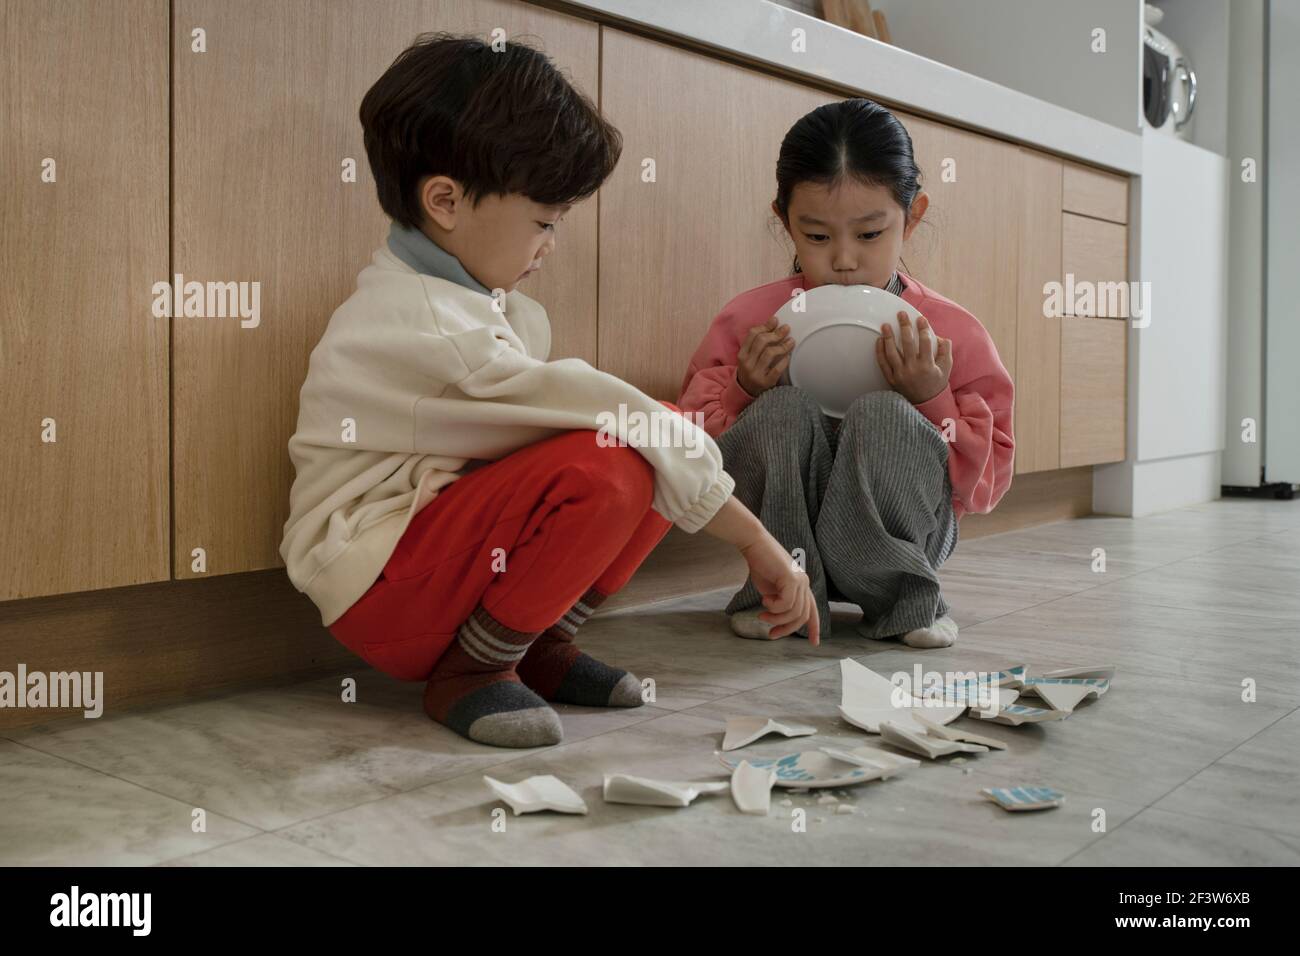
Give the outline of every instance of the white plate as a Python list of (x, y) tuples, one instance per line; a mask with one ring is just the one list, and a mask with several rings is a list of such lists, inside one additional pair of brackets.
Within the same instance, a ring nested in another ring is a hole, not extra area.
[(883, 326), (889, 325), (896, 337), (899, 333), (896, 315), (902, 310), (915, 322), (921, 313), (903, 299), (877, 287), (864, 285), (823, 285), (807, 291), (802, 296), (802, 311), (794, 311), (800, 297), (793, 297), (776, 313), (779, 324), (788, 324), (795, 344), (788, 369), (790, 383), (809, 393), (827, 415), (841, 419), (850, 405), (860, 395), (890, 388), (876, 361), (875, 348)]

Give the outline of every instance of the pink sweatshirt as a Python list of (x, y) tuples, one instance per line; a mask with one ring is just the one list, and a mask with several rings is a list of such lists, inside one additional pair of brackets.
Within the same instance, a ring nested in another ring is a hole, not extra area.
[[(936, 396), (915, 407), (940, 430), (946, 417), (955, 421), (955, 440), (949, 445), (949, 468), (953, 490), (953, 507), (958, 519), (967, 512), (986, 513), (994, 508), (1011, 483), (1014, 457), (1013, 420), (1014, 386), (987, 331), (973, 315), (900, 271), (899, 275), (905, 287), (902, 297), (925, 316), (938, 335), (953, 340), (953, 363), (948, 386)], [(738, 352), (750, 328), (765, 323), (789, 300), (794, 290), (804, 288), (804, 275), (798, 274), (754, 288), (732, 299), (715, 318), (690, 363), (676, 403), (685, 412), (703, 412), (705, 430), (716, 439), (753, 400), (736, 381)]]

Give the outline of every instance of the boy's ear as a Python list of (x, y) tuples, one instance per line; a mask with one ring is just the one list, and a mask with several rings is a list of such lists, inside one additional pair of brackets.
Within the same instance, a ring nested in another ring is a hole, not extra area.
[(455, 227), (458, 213), (465, 201), (462, 188), (459, 183), (447, 176), (438, 175), (428, 177), (421, 182), (419, 189), (421, 211), (427, 219), (446, 231), (452, 231)]
[(916, 227), (922, 220), (928, 207), (929, 201), (928, 194), (920, 190), (913, 200), (905, 225), (903, 237), (904, 241), (908, 239)]

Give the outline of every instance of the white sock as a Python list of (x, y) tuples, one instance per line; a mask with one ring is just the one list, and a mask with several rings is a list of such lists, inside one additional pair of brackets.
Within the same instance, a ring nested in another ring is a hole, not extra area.
[(771, 626), (757, 617), (766, 609), (762, 607), (753, 607), (740, 610), (731, 615), (729, 619), (733, 632), (738, 636), (750, 639), (768, 640)]
[(944, 615), (936, 620), (932, 625), (926, 628), (920, 628), (907, 632), (902, 638), (904, 643), (909, 646), (919, 648), (934, 648), (950, 646), (954, 644), (958, 634), (958, 626), (950, 616)]

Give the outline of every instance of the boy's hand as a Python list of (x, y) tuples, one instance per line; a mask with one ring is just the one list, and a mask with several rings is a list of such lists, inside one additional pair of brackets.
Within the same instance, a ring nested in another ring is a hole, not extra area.
[(759, 619), (772, 626), (768, 639), (776, 639), (792, 633), (807, 624), (810, 643), (815, 646), (819, 645), (819, 618), (807, 574), (796, 569), (793, 557), (769, 534), (765, 532), (754, 543), (740, 550), (748, 565), (752, 581), (761, 595), (766, 610), (759, 614)]
[(795, 342), (788, 335), (790, 330), (788, 325), (778, 325), (774, 315), (766, 324), (752, 327), (742, 345), (738, 356), (737, 381), (748, 394), (755, 397), (776, 385), (789, 363)]
[(915, 332), (908, 314), (900, 311), (897, 317), (901, 334), (895, 337), (890, 326), (884, 326), (876, 345), (876, 359), (889, 385), (915, 405), (935, 397), (947, 387), (952, 366), (952, 341), (933, 334), (928, 321), (924, 316), (918, 317)]

